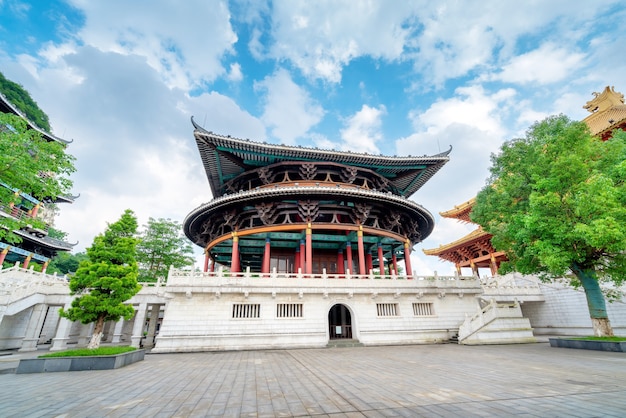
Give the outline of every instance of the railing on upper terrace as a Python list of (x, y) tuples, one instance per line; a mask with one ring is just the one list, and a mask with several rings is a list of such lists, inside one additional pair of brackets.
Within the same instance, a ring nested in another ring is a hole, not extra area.
[(288, 273), (280, 273), (275, 270), (270, 273), (262, 273), (246, 271), (234, 273), (220, 269), (214, 272), (202, 272), (195, 270), (180, 270), (171, 268), (169, 272), (166, 286), (170, 289), (176, 287), (201, 287), (238, 286), (261, 287), (291, 287), (296, 286), (306, 288), (314, 287), (335, 288), (349, 287), (354, 288), (388, 287), (415, 288), (437, 287), (438, 288), (481, 289), (480, 282), (476, 276), (434, 276), (414, 275), (409, 277), (393, 275), (378, 275), (371, 273), (367, 275), (345, 274), (328, 274), (324, 271), (320, 274)]

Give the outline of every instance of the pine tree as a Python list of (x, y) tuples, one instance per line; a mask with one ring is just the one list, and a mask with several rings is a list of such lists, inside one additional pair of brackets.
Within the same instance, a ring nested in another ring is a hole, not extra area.
[(67, 310), (60, 309), (60, 315), (73, 321), (79, 321), (84, 324), (95, 322), (94, 330), (88, 348), (98, 348), (102, 337), (105, 321), (117, 321), (122, 317), (128, 321), (134, 316), (134, 310), (132, 305), (124, 304), (142, 288), (137, 282), (138, 266), (136, 259), (136, 247), (138, 240), (135, 236), (137, 229), (137, 220), (132, 210), (126, 210), (118, 221), (109, 225), (105, 232), (95, 238), (91, 247), (87, 249), (88, 259), (80, 263), (79, 268), (70, 280), (71, 295), (80, 295), (72, 301), (71, 307)]

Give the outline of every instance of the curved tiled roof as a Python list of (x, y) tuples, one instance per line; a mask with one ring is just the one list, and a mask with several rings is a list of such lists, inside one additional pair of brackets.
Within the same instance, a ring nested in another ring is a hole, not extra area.
[(68, 144), (72, 142), (71, 140), (65, 140), (50, 133), (40, 128), (26, 117), (20, 110), (16, 107), (0, 92), (0, 112), (5, 113), (11, 113), (16, 115), (24, 119), (27, 123), (30, 128), (34, 130), (39, 132), (46, 140), (59, 142), (63, 144)]
[(366, 168), (371, 170), (390, 180), (403, 196), (410, 196), (426, 183), (449, 159), (451, 148), (445, 152), (430, 156), (388, 156), (300, 147), (257, 142), (220, 135), (206, 130), (197, 124), (192, 118), (194, 133), (203, 163), (214, 197), (221, 196), (224, 182), (248, 170), (283, 161), (325, 161)]

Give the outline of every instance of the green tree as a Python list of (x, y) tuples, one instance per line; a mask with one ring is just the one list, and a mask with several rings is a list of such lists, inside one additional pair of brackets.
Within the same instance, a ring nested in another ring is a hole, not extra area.
[(157, 219), (149, 218), (148, 222), (140, 236), (140, 242), (137, 247), (139, 267), (139, 282), (155, 282), (160, 278), (166, 280), (170, 266), (177, 268), (181, 268), (193, 265), (194, 260), (192, 247), (187, 238), (183, 235), (181, 226), (178, 222), (161, 218)]
[(109, 225), (105, 232), (95, 237), (92, 246), (87, 249), (88, 259), (82, 262), (75, 274), (71, 277), (69, 286), (72, 295), (79, 295), (68, 310), (60, 309), (60, 315), (72, 321), (79, 321), (84, 324), (95, 322), (93, 336), (87, 348), (98, 348), (102, 336), (104, 323), (111, 320), (116, 322), (122, 317), (129, 321), (135, 313), (132, 305), (123, 304), (142, 288), (137, 282), (138, 268), (136, 257), (136, 247), (138, 240), (135, 236), (137, 229), (137, 220), (132, 210), (126, 210), (118, 221)]
[[(11, 114), (0, 113), (0, 204), (4, 206), (6, 211), (11, 204), (24, 205), (26, 209), (33, 204), (23, 199), (20, 193), (25, 193), (40, 200), (50, 197), (69, 194), (72, 184), (69, 175), (75, 171), (73, 163), (75, 158), (65, 152), (65, 145), (54, 141), (46, 141), (39, 132), (29, 128), (24, 119)], [(12, 232), (30, 224), (39, 227), (43, 227), (43, 222), (29, 218), (0, 217), (0, 239), (9, 243), (17, 243), (21, 241), (20, 237)]]
[(55, 273), (64, 275), (67, 274), (75, 273), (79, 267), (80, 263), (88, 259), (86, 252), (81, 252), (74, 254), (66, 252), (61, 252), (52, 259), (46, 271), (49, 275)]
[(47, 132), (51, 132), (48, 115), (41, 110), (37, 104), (31, 97), (29, 93), (20, 85), (5, 78), (1, 72), (0, 75), (0, 91), (8, 100), (8, 101), (24, 114), (30, 121)]
[(512, 140), (503, 145), (499, 154), (492, 156), (491, 176), (486, 186), (478, 195), (471, 215), (472, 219), (492, 235), (495, 248), (506, 252), (510, 261), (502, 266), (504, 272), (514, 270), (527, 274), (538, 273), (544, 278), (563, 276), (569, 272), (574, 273), (573, 284), (583, 286), (595, 335), (600, 336), (613, 335), (599, 281), (607, 280), (619, 285), (623, 282), (626, 272), (626, 132), (616, 131), (613, 138), (605, 142), (591, 135), (585, 123), (572, 121), (563, 115), (551, 117), (532, 126), (523, 138)]

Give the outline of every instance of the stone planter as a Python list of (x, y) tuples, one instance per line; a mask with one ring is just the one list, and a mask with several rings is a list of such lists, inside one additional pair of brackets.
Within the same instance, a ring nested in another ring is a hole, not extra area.
[(552, 347), (569, 348), (616, 352), (626, 352), (626, 341), (619, 342), (613, 341), (584, 340), (560, 338), (549, 338), (550, 346)]
[(17, 368), (16, 374), (53, 372), (91, 370), (106, 370), (120, 368), (144, 359), (145, 350), (136, 350), (129, 352), (115, 355), (93, 356), (67, 357), (21, 359)]

